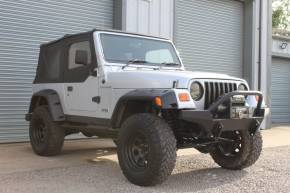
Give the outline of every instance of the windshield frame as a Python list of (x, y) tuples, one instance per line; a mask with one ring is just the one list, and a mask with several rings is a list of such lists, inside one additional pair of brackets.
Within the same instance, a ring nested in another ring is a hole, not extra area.
[(118, 32), (111, 32), (101, 31), (97, 33), (98, 43), (99, 51), (105, 66), (118, 66), (122, 67), (128, 64), (124, 62), (114, 62), (108, 61), (106, 60), (104, 52), (101, 38), (101, 34), (106, 34), (119, 36), (132, 37), (146, 39), (164, 42), (168, 43), (173, 47), (173, 51), (175, 52), (179, 64), (175, 66), (168, 66), (161, 64), (157, 63), (154, 65), (153, 63), (135, 64), (134, 63), (129, 66), (136, 66), (140, 67), (142, 66), (146, 66), (146, 68), (151, 67), (153, 68), (160, 67), (168, 69), (184, 69), (184, 67), (181, 59), (180, 58), (179, 54), (174, 44), (170, 40), (161, 38), (148, 36), (144, 35), (133, 34)]

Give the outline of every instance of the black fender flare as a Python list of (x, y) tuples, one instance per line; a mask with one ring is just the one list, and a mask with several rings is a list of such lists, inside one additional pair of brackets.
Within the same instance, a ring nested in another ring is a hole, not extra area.
[[(49, 89), (45, 89), (47, 90), (42, 90), (36, 93), (34, 93), (31, 99), (30, 105), (29, 108), (29, 113), (26, 115), (30, 115), (32, 114), (34, 109), (39, 105), (41, 97), (46, 99), (49, 110), (50, 113), (53, 120), (54, 121), (64, 121), (65, 119), (65, 115), (64, 115), (61, 103), (60, 98), (58, 94), (55, 90)], [(30, 121), (29, 120), (29, 116), (26, 116), (26, 120)]]
[(174, 91), (170, 89), (137, 89), (127, 93), (121, 97), (119, 99), (115, 106), (112, 116), (111, 120), (111, 124), (113, 128), (119, 128), (121, 125), (123, 114), (129, 101), (151, 102), (153, 106), (154, 104), (154, 100), (156, 97), (160, 97), (162, 101), (162, 107), (158, 107), (158, 108), (163, 109), (176, 109), (178, 104), (176, 96)]

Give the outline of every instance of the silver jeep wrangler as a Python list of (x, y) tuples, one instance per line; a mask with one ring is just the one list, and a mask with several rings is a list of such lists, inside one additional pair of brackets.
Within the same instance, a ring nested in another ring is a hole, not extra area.
[(241, 79), (222, 74), (186, 71), (182, 62), (172, 42), (166, 39), (117, 31), (93, 30), (89, 32), (73, 35), (67, 35), (55, 41), (41, 45), (39, 60), (36, 77), (33, 84), (33, 94), (29, 110), (25, 119), (30, 122), (30, 138), (32, 147), (35, 153), (42, 156), (51, 156), (60, 153), (66, 135), (82, 132), (86, 137), (96, 136), (113, 139), (117, 146), (117, 152), (120, 166), (127, 179), (132, 183), (143, 186), (151, 186), (161, 183), (167, 179), (175, 166), (177, 149), (193, 147), (203, 153), (209, 153), (215, 162), (223, 168), (236, 170), (245, 168), (255, 163), (261, 153), (262, 141), (259, 128), (264, 116), (263, 97), (259, 91), (250, 91), (247, 82)]

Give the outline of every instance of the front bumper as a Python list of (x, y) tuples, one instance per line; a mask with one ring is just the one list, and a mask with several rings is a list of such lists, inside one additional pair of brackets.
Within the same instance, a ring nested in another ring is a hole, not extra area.
[[(222, 131), (226, 131), (243, 130), (248, 129), (252, 132), (255, 132), (259, 128), (262, 121), (264, 117), (264, 110), (262, 107), (263, 97), (261, 92), (255, 91), (234, 91), (236, 92), (227, 93), (221, 97), (215, 102), (206, 110), (181, 110), (179, 115), (179, 119), (184, 121), (193, 123), (197, 124), (207, 131), (210, 135), (218, 130), (218, 132)], [(226, 117), (219, 118), (218, 113), (219, 106), (225, 104), (230, 103), (231, 98), (236, 95), (251, 96), (249, 95), (255, 96), (259, 96), (256, 106), (253, 110), (252, 114), (246, 117), (236, 118), (231, 118), (230, 114)]]

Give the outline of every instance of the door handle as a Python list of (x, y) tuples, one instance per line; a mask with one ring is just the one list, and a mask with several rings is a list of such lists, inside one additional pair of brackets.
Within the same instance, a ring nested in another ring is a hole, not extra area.
[(71, 92), (72, 90), (73, 92), (73, 87), (72, 86), (68, 86), (67, 89), (67, 91)]
[(96, 97), (92, 97), (92, 102), (98, 103), (99, 104), (101, 99), (100, 96), (94, 96)]

